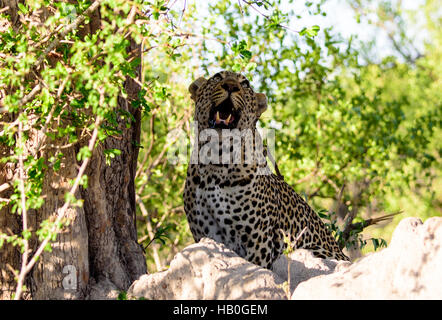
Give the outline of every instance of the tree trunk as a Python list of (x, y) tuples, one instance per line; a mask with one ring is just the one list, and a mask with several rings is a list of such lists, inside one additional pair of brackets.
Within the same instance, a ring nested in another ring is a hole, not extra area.
[[(134, 80), (128, 78), (124, 85), (129, 98), (118, 97), (119, 108), (132, 113), (136, 122), (128, 129), (125, 120), (120, 120), (119, 128), (122, 133), (117, 137), (109, 137), (94, 150), (86, 173), (89, 178), (88, 189), (77, 190), (76, 198), (84, 200), (83, 207), (70, 207), (66, 215), (72, 220), (57, 237), (52, 246), (52, 252), (44, 252), (27, 277), (24, 298), (35, 299), (88, 299), (112, 297), (120, 290), (127, 290), (131, 283), (147, 271), (143, 249), (137, 242), (135, 194), (134, 182), (138, 152), (138, 145), (140, 134), (140, 111), (131, 107), (129, 101), (137, 96), (140, 88)], [(36, 231), (43, 220), (56, 215), (64, 203), (64, 195), (70, 188), (68, 180), (76, 177), (78, 170), (76, 154), (82, 145), (77, 145), (63, 151), (64, 157), (59, 171), (55, 172), (49, 167), (45, 173), (43, 192), (46, 196), (44, 205), (38, 210), (28, 212), (28, 223), (31, 230)], [(19, 248), (5, 243), (0, 250), (0, 299), (10, 299), (15, 291), (16, 283), (12, 270), (20, 270), (21, 256)], [(22, 230), (21, 215), (12, 214), (9, 205), (0, 210), (0, 232), (11, 234), (20, 234)], [(17, 165), (12, 163), (0, 164), (0, 186), (17, 178)], [(98, 8), (91, 16), (90, 23), (81, 29), (81, 34), (93, 33), (101, 26)], [(29, 153), (34, 150), (41, 132), (32, 129), (24, 151)], [(116, 157), (107, 166), (103, 152), (106, 149), (121, 149), (121, 155)], [(132, 41), (129, 50), (141, 52), (139, 45)], [(0, 197), (7, 198), (12, 194), (12, 187), (1, 193)], [(3, 157), (10, 152), (7, 147), (0, 145), (0, 153)], [(30, 248), (37, 249), (38, 241), (31, 237)], [(7, 1), (11, 11), (17, 10), (14, 1)], [(61, 145), (67, 141), (57, 141)], [(11, 12), (11, 16), (15, 16), (15, 12)], [(141, 71), (138, 66), (137, 73)]]
[[(137, 243), (135, 187), (134, 181), (136, 170), (140, 132), (140, 114), (139, 109), (134, 110), (126, 99), (119, 98), (119, 107), (132, 113), (137, 121), (130, 129), (125, 128), (125, 124), (123, 120), (119, 129), (123, 131), (122, 135), (117, 138), (107, 138), (103, 145), (103, 149), (121, 149), (121, 155), (113, 159), (110, 166), (106, 165), (102, 150), (96, 148), (88, 170), (89, 182), (88, 188), (82, 190), (82, 197), (85, 201), (84, 206), (88, 228), (89, 243), (90, 275), (102, 290), (103, 282), (107, 284), (109, 279), (117, 288), (126, 289), (141, 275), (146, 273), (147, 269), (142, 247)], [(127, 79), (125, 86), (129, 98), (136, 97), (140, 88), (133, 80)]]

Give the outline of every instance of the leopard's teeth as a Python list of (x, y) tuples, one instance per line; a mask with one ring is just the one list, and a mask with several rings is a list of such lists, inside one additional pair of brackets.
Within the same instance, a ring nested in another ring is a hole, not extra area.
[(220, 116), (218, 111), (216, 114), (216, 123), (217, 125), (220, 121)]
[(232, 117), (230, 113), (228, 117), (225, 121), (226, 122), (224, 123), (229, 124)]

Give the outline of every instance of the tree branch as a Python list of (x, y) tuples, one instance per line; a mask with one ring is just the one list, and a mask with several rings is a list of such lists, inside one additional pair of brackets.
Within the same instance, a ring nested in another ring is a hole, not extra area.
[[(51, 238), (52, 234), (58, 232), (60, 222), (62, 221), (66, 214), (67, 209), (71, 206), (71, 202), (70, 198), (67, 198), (63, 206), (60, 210), (54, 223), (49, 233), (44, 239), (32, 257), (28, 262), (23, 258), (21, 271), (20, 271), (16, 294), (15, 297), (16, 300), (20, 299), (22, 291), (22, 284), (26, 275), (30, 272), (49, 242)], [(71, 194), (75, 194), (80, 184), (80, 181), (83, 175), (90, 160), (90, 158), (86, 158), (81, 165), (74, 183), (69, 192)], [(95, 124), (95, 128), (93, 132), (90, 140), (88, 146), (89, 151), (93, 151), (98, 134), (98, 129), (100, 124), (102, 120), (101, 117), (97, 116)], [(23, 230), (27, 230), (27, 227)]]
[(21, 265), (21, 270), (18, 277), (16, 290), (14, 300), (20, 300), (23, 289), (23, 286), (26, 274), (27, 274), (26, 269), (28, 261), (29, 247), (29, 243), (27, 238), (24, 233), (28, 232), (26, 201), (25, 186), (24, 182), (25, 178), (24, 170), (23, 153), (23, 142), (22, 138), (23, 127), (23, 123), (20, 121), (18, 125), (18, 136), (20, 148), (22, 149), (18, 157), (19, 167), (19, 186), (21, 197), (21, 209), (22, 221), (23, 243), (23, 249)]
[(87, 16), (97, 9), (103, 0), (97, 0), (90, 5), (88, 9), (87, 9), (78, 17), (70, 24), (64, 28), (62, 32), (52, 41), (44, 51), (38, 58), (35, 64), (35, 68), (38, 68), (49, 53), (58, 46), (61, 40), (66, 37), (68, 33), (72, 32), (74, 30), (83, 22), (84, 22)]

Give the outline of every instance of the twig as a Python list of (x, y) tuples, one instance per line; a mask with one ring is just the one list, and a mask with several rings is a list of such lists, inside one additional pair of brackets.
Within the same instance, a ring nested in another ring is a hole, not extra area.
[(87, 9), (69, 25), (65, 27), (63, 31), (55, 38), (38, 58), (34, 66), (37, 69), (43, 61), (50, 52), (57, 47), (61, 40), (66, 37), (68, 33), (76, 29), (86, 18), (90, 14), (97, 9), (103, 0), (97, 0), (90, 5), (88, 9)]
[(244, 16), (244, 12), (242, 8), (241, 1), (241, 0), (236, 1), (238, 2), (238, 4), (240, 11), (241, 15)]
[[(156, 167), (164, 160), (164, 156), (170, 146), (174, 144), (179, 137), (180, 131), (176, 131), (178, 132), (173, 136), (168, 138), (168, 142), (164, 145), (162, 150), (152, 163), (150, 163), (147, 169), (140, 172), (140, 174), (144, 172), (147, 176), (147, 178), (145, 182), (139, 187), (138, 192), (141, 194), (144, 190), (144, 189), (150, 181), (151, 177), (153, 173), (152, 170)], [(188, 118), (187, 115), (180, 120), (176, 126), (176, 128), (182, 128)]]
[(276, 162), (276, 161), (268, 148), (267, 144), (266, 146), (265, 144), (264, 149), (265, 155), (268, 157), (274, 168), (277, 176), (284, 180), (284, 176), (281, 174), (278, 166)]
[[(70, 198), (67, 198), (63, 206), (59, 211), (56, 219), (53, 226), (48, 234), (41, 243), (40, 245), (29, 262), (23, 263), (22, 261), (22, 267), (19, 276), (19, 281), (17, 287), (17, 291), (15, 295), (16, 300), (20, 299), (22, 291), (22, 285), (20, 285), (23, 281), (26, 276), (31, 270), (46, 247), (50, 240), (52, 234), (58, 231), (58, 226), (65, 216), (67, 210), (70, 206), (71, 202)], [(75, 194), (80, 184), (80, 181), (83, 175), (90, 160), (90, 158), (85, 158), (83, 162), (79, 169), (77, 176), (72, 187), (69, 192), (71, 195)], [(93, 132), (90, 140), (88, 146), (89, 151), (92, 152), (94, 148), (97, 139), (99, 126), (102, 120), (101, 117), (97, 116), (95, 124), (95, 128)]]
[(135, 177), (138, 177), (141, 173), (143, 170), (145, 164), (152, 151), (155, 139), (155, 129), (154, 127), (155, 113), (153, 113), (150, 118), (150, 132), (151, 140), (148, 149), (145, 151), (145, 155), (142, 162), (141, 161), (141, 165), (137, 165), (139, 166), (139, 168), (136, 173)]
[(375, 224), (388, 220), (393, 219), (394, 216), (402, 213), (402, 210), (399, 211), (385, 215), (375, 218), (367, 219), (361, 222), (357, 223), (349, 223), (351, 224), (345, 226), (342, 233), (342, 243), (346, 243), (350, 237), (351, 231), (355, 230), (359, 230), (359, 232), (368, 227)]
[[(18, 125), (18, 136), (20, 149), (22, 149), (18, 157), (19, 167), (19, 186), (21, 197), (21, 203), (22, 225), (23, 233), (28, 231), (27, 217), (25, 188), (24, 181), (25, 177), (24, 173), (23, 150), (24, 149), (22, 137), (23, 127), (23, 123), (20, 121)], [(27, 272), (25, 272), (28, 261), (29, 247), (28, 239), (25, 235), (23, 238), (23, 249), (21, 265), (21, 270), (18, 277), (16, 290), (14, 300), (19, 300), (21, 296), (24, 282)]]
[[(262, 16), (267, 20), (270, 21), (270, 17), (267, 15), (261, 12), (256, 8), (252, 5), (254, 4), (249, 1), (243, 0), (241, 0), (249, 6), (255, 11)], [(277, 26), (295, 33), (300, 33), (300, 31), (295, 30), (285, 25), (279, 24), (277, 24)]]
[(20, 106), (22, 106), (28, 102), (32, 99), (33, 99), (35, 95), (39, 93), (42, 88), (42, 87), (41, 83), (38, 83), (31, 91), (31, 92), (20, 100), (19, 105)]
[(290, 235), (286, 236), (283, 231), (281, 228), (281, 230), (283, 234), (287, 239), (288, 252), (287, 259), (287, 286), (286, 293), (288, 300), (291, 300), (291, 279), (290, 268), (291, 264), (289, 260), (289, 256), (293, 251), (297, 249), (296, 245), (297, 243), (300, 239), (307, 229), (307, 226), (303, 228), (303, 230), (296, 237), (292, 243), (290, 240)]
[(0, 185), (0, 193), (10, 188), (12, 186), (8, 183), (3, 183), (5, 184)]
[[(137, 193), (136, 198), (136, 202), (137, 202), (139, 206), (143, 216), (145, 217), (146, 223), (146, 228), (150, 239), (149, 243), (143, 248), (147, 248), (155, 239), (155, 235), (153, 232), (153, 230), (148, 212), (143, 202)], [(157, 271), (161, 271), (162, 269), (161, 259), (160, 259), (157, 246), (154, 245), (152, 248), (153, 250), (153, 256)], [(140, 238), (139, 243), (142, 243), (145, 239), (141, 240)]]
[[(89, 14), (96, 10), (103, 0), (97, 0), (89, 6), (89, 8), (84, 11), (83, 14), (78, 17), (61, 32), (48, 46), (44, 51), (37, 59), (34, 65), (34, 69), (38, 69), (38, 68), (42, 63), (48, 54), (59, 45), (60, 41), (64, 39), (67, 35), (70, 32), (77, 28), (79, 24), (83, 22)], [(19, 103), (20, 106), (24, 105), (32, 99), (42, 88), (41, 84), (39, 82), (32, 90), (28, 95), (21, 99)], [(7, 108), (0, 108), (0, 113), (7, 112)]]
[[(329, 183), (336, 191), (338, 193), (342, 190), (333, 182), (331, 185), (332, 180), (327, 177), (328, 176), (322, 175), (321, 176), (321, 181), (322, 181), (321, 185), (317, 187), (315, 191), (308, 195), (308, 199), (309, 197), (310, 199), (318, 195), (320, 193), (319, 192), (326, 183)], [(347, 161), (342, 165), (340, 166), (338, 170), (335, 171), (337, 172), (341, 172), (347, 167), (350, 162), (351, 161)]]
[(184, 0), (184, 3), (183, 8), (181, 12), (180, 19), (178, 23), (178, 26), (180, 26), (185, 12), (187, 4), (187, 0)]
[(295, 183), (295, 185), (298, 184), (300, 184), (306, 181), (307, 181), (313, 177), (316, 176), (316, 175), (319, 170), (320, 169), (316, 166), (311, 172), (302, 178), (298, 179)]
[(54, 101), (53, 105), (46, 119), (45, 124), (41, 132), (43, 136), (42, 138), (38, 140), (37, 146), (32, 153), (33, 157), (35, 157), (38, 152), (39, 151), (42, 144), (46, 139), (46, 132), (49, 124), (55, 111), (57, 104), (57, 103), (60, 98), (68, 80), (69, 80), (69, 77), (66, 77), (59, 88), (57, 92), (57, 97), (56, 101)]

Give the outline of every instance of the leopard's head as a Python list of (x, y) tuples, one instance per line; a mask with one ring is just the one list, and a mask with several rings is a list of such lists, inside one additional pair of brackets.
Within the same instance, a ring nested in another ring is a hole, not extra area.
[(222, 71), (207, 79), (203, 78), (199, 78), (192, 83), (189, 87), (190, 96), (195, 102), (195, 121), (197, 121), (200, 130), (211, 128), (219, 130), (224, 129), (240, 129), (238, 130), (250, 129), (254, 130), (256, 123), (260, 116), (267, 109), (267, 100), (265, 95), (261, 93), (255, 93), (251, 87), (247, 78), (240, 74), (228, 71)]

